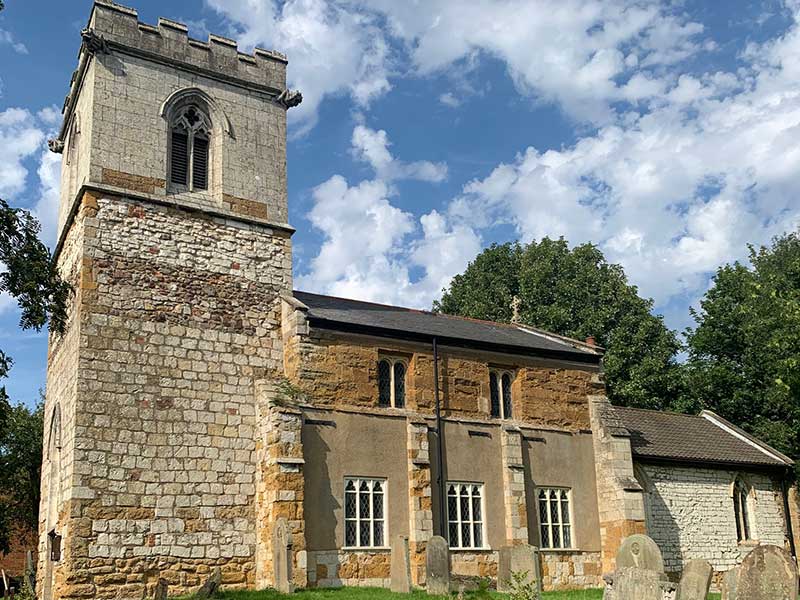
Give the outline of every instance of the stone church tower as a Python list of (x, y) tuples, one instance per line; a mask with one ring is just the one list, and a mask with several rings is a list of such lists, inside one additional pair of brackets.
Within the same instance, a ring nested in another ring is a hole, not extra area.
[(74, 287), (66, 333), (51, 337), (48, 368), (38, 583), (43, 598), (142, 597), (164, 575), (172, 593), (198, 585), (216, 564), (223, 563), (226, 582), (254, 585), (265, 532), (256, 519), (257, 493), (264, 488), (256, 454), (262, 449), (254, 392), (256, 380), (270, 381), (282, 367), (280, 294), (292, 291), (290, 228), (287, 222), (286, 111), (302, 99), (285, 88), (286, 57), (276, 52), (256, 49), (253, 55), (240, 53), (234, 41), (211, 34), (207, 42), (188, 38), (186, 25), (161, 18), (156, 27), (138, 22), (136, 10), (97, 0), (82, 36), (78, 65), (65, 103), (63, 126), (50, 148), (63, 154), (59, 235), (56, 253), (60, 270)]

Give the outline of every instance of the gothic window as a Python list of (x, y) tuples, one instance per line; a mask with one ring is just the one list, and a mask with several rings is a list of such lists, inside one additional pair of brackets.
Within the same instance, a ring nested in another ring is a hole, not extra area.
[(378, 400), (379, 406), (401, 408), (405, 408), (405, 382), (407, 367), (404, 359), (391, 358), (387, 357), (378, 361), (378, 389), (379, 395)]
[(749, 501), (752, 490), (745, 482), (737, 478), (734, 484), (733, 491), (734, 512), (736, 523), (737, 541), (742, 542), (753, 540), (752, 531), (752, 526), (750, 516), (750, 510)]
[(490, 412), (491, 416), (496, 418), (511, 419), (513, 415), (512, 391), (513, 375), (507, 371), (500, 371), (492, 370), (490, 373)]
[(61, 547), (62, 535), (57, 534), (55, 530), (51, 530), (48, 535), (48, 542), (50, 553), (50, 561), (57, 562), (61, 560)]
[(170, 183), (181, 189), (196, 191), (208, 189), (209, 171), (209, 150), (211, 131), (210, 121), (204, 112), (198, 107), (190, 104), (177, 112), (170, 129)]
[(386, 494), (386, 481), (381, 479), (348, 478), (345, 482), (345, 547), (352, 548), (381, 548), (386, 546), (385, 514)]
[(570, 504), (570, 490), (553, 488), (540, 488), (538, 494), (539, 515), (541, 547), (551, 549), (569, 549), (573, 547), (571, 527)]
[(483, 485), (476, 483), (464, 483), (448, 482), (447, 487), (447, 500), (449, 545), (453, 549), (484, 549), (483, 489)]

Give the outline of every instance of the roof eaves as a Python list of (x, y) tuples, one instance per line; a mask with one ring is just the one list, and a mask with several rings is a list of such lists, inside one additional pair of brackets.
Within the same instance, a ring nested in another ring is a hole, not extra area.
[(508, 354), (513, 354), (574, 361), (586, 364), (596, 364), (601, 359), (600, 355), (574, 349), (552, 350), (479, 341), (466, 338), (444, 336), (431, 333), (423, 333), (411, 332), (371, 325), (359, 324), (319, 317), (309, 314), (310, 325), (332, 330), (375, 335), (387, 338), (429, 342), (436, 338), (441, 345), (446, 345), (493, 351)]
[(708, 410), (703, 410), (700, 415), (701, 416), (727, 433), (755, 448), (772, 459), (782, 463), (789, 467), (795, 464), (793, 460), (770, 446), (747, 433), (743, 430), (718, 415), (712, 411)]
[(564, 344), (583, 351), (599, 355), (603, 354), (604, 348), (585, 343), (575, 339), (555, 334), (536, 328), (526, 325), (517, 324), (517, 329), (533, 335), (535, 335), (556, 343)]

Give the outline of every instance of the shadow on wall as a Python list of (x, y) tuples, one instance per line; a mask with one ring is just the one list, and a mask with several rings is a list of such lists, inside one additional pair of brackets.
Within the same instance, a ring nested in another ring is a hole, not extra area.
[[(332, 484), (328, 466), (331, 449), (320, 434), (319, 428), (327, 425), (314, 425), (304, 423), (302, 430), (303, 445), (306, 454), (305, 473), (304, 511), (307, 535), (314, 538), (308, 540), (310, 550), (337, 549), (336, 532), (336, 511), (343, 508), (337, 500), (332, 488)], [(308, 505), (309, 501), (313, 503), (313, 509)]]

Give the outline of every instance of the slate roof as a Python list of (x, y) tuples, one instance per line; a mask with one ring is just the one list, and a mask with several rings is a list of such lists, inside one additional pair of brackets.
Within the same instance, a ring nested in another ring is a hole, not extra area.
[(591, 348), (583, 343), (533, 328), (458, 317), (425, 311), (295, 291), (293, 297), (308, 308), (307, 316), (312, 326), (351, 330), (398, 338), (417, 340), (429, 340), (435, 336), (440, 344), (465, 346), (492, 349), (503, 352), (514, 352), (564, 358), (590, 363), (597, 363), (603, 354), (599, 348)]
[(704, 411), (698, 416), (631, 408), (614, 407), (613, 412), (630, 435), (632, 452), (635, 458), (697, 463), (709, 463), (723, 465), (735, 465), (759, 467), (786, 467), (794, 464), (792, 460), (710, 411)]

